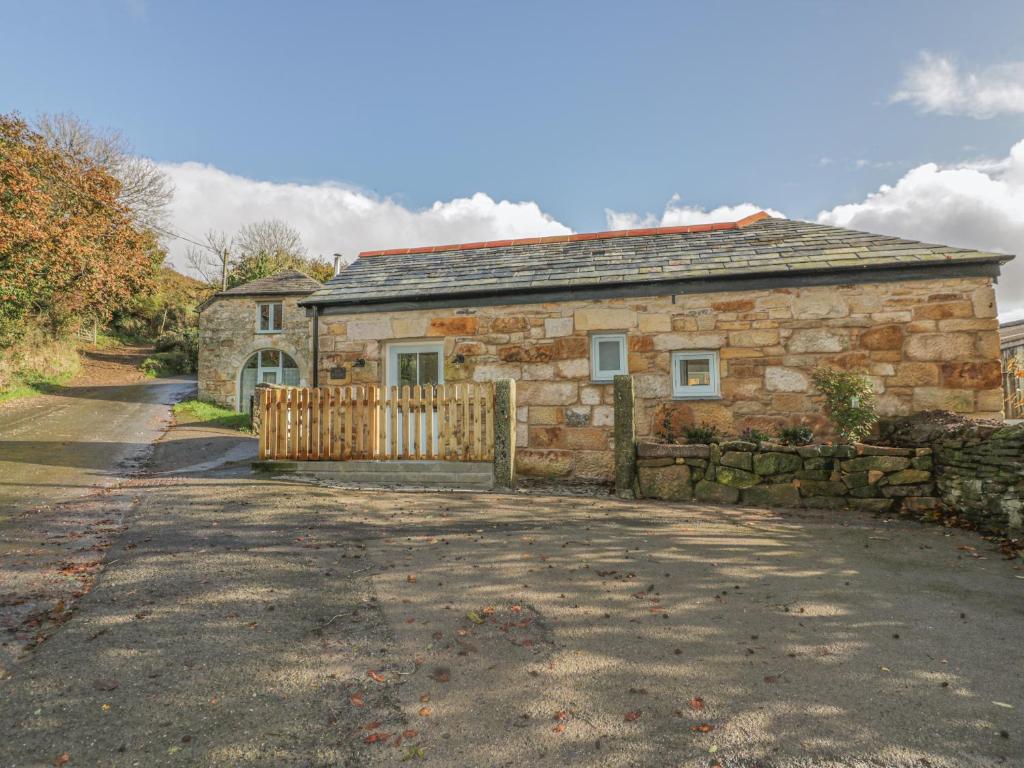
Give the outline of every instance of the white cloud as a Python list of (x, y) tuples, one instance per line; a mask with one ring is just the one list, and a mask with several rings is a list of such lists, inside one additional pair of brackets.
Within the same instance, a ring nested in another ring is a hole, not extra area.
[(1006, 159), (967, 163), (943, 168), (931, 162), (912, 169), (893, 185), (884, 185), (861, 202), (837, 206), (818, 215), (818, 222), (926, 241), (982, 250), (1021, 255), (1004, 268), (997, 291), (1001, 319), (1005, 321), (1024, 314), (1024, 140), (1015, 145)]
[(906, 72), (900, 89), (892, 95), (891, 102), (908, 102), (925, 112), (936, 112), (948, 115), (965, 115), (980, 119), (986, 119), (1002, 114), (1024, 114), (1024, 62), (1013, 62), (989, 67), (976, 73), (961, 73), (955, 61), (923, 50), (917, 63)]
[[(192, 162), (159, 166), (171, 177), (177, 191), (171, 207), (171, 230), (199, 239), (211, 228), (232, 234), (242, 225), (264, 219), (282, 219), (298, 229), (310, 254), (329, 258), (338, 251), (351, 260), (362, 250), (467, 242), (492, 239), (568, 234), (573, 231), (542, 211), (535, 202), (496, 201), (479, 191), (470, 197), (436, 202), (428, 208), (415, 210), (355, 188), (337, 183), (303, 184), (260, 181), (230, 174), (210, 165)], [(177, 239), (168, 242), (172, 264), (182, 271), (187, 269), (185, 254), (189, 244)]]
[(715, 223), (736, 221), (763, 210), (773, 216), (784, 217), (783, 213), (748, 203), (743, 203), (732, 206), (720, 206), (709, 211), (695, 206), (679, 205), (680, 197), (677, 193), (670, 200), (661, 214), (657, 215), (649, 213), (623, 212), (605, 208), (607, 227), (612, 230), (689, 225), (694, 224)]

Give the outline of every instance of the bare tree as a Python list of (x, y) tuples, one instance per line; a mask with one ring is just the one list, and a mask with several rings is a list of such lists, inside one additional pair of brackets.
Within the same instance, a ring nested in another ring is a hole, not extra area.
[(298, 259), (305, 259), (306, 251), (299, 233), (294, 227), (281, 220), (272, 219), (257, 222), (243, 226), (238, 232), (233, 241), (234, 250), (241, 259), (257, 257), (292, 257)]
[(131, 211), (137, 225), (148, 229), (159, 228), (165, 222), (168, 208), (174, 193), (173, 183), (151, 160), (136, 155), (127, 139), (119, 131), (95, 128), (76, 116), (68, 113), (41, 114), (36, 121), (36, 128), (56, 150), (80, 162), (96, 165), (107, 171), (121, 183), (119, 199)]
[(225, 233), (211, 229), (205, 235), (206, 245), (202, 247), (198, 246), (190, 246), (186, 252), (186, 259), (190, 267), (208, 283), (212, 285), (220, 285), (222, 290), (227, 290), (228, 275), (234, 260), (232, 256), (232, 248), (228, 237)]
[(281, 220), (265, 220), (242, 226), (230, 240), (225, 233), (214, 230), (207, 232), (204, 244), (189, 248), (185, 255), (189, 266), (211, 285), (219, 285), (221, 290), (291, 269), (300, 271), (320, 281), (327, 280), (334, 273), (331, 265), (322, 259), (308, 257), (300, 235), (292, 226)]

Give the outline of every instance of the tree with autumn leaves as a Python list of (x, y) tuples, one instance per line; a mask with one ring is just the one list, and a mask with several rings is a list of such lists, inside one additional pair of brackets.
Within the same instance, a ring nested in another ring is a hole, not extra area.
[(39, 322), (58, 335), (84, 316), (104, 321), (133, 297), (150, 290), (164, 256), (152, 231), (137, 225), (127, 204), (120, 200), (121, 184), (110, 172), (88, 158), (61, 152), (16, 115), (0, 115), (0, 347), (16, 341), (20, 329), (30, 321)]

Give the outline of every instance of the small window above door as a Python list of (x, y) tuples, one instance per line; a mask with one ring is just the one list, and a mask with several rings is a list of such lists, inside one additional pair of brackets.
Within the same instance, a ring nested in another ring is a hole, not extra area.
[(258, 310), (258, 333), (274, 333), (282, 331), (283, 307), (282, 302), (261, 302), (257, 304)]

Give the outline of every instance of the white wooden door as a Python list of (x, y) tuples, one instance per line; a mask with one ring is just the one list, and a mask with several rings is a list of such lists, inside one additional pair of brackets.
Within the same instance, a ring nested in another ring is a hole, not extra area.
[[(388, 345), (386, 381), (388, 387), (398, 386), (400, 392), (402, 386), (436, 386), (444, 383), (443, 343), (400, 343)], [(396, 426), (402, 438), (399, 448), (399, 455), (404, 455), (410, 444), (410, 439), (415, 429), (415, 445), (424, 445), (427, 433), (426, 422), (427, 414), (421, 414), (418, 419), (406, 420), (400, 411), (396, 420)], [(437, 412), (432, 412), (432, 448), (435, 456), (438, 449), (438, 431)], [(389, 411), (386, 415), (387, 442), (391, 445), (391, 415)]]

